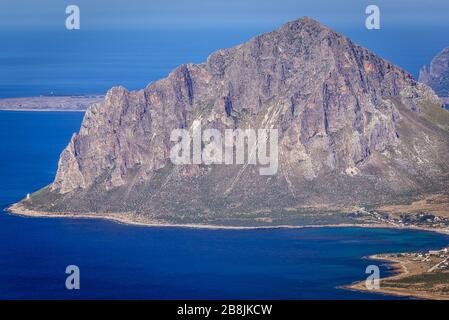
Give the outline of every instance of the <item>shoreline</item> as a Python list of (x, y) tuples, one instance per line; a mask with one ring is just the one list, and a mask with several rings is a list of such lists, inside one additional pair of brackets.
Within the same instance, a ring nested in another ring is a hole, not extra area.
[(305, 225), (280, 225), (258, 226), (233, 226), (193, 223), (182, 224), (170, 223), (154, 219), (134, 219), (124, 216), (124, 213), (55, 213), (32, 210), (28, 209), (17, 203), (3, 209), (9, 214), (18, 216), (34, 218), (56, 218), (83, 219), (104, 220), (127, 225), (146, 227), (186, 228), (195, 229), (231, 230), (245, 230), (268, 229), (292, 229), (315, 228), (330, 228), (349, 227), (372, 228), (385, 228), (403, 230), (411, 230), (432, 232), (449, 235), (449, 229), (444, 229), (428, 228), (413, 226), (400, 226), (383, 223), (376, 224), (372, 223), (367, 224), (345, 223), (339, 224)]
[(410, 275), (413, 275), (408, 269), (404, 262), (391, 257), (386, 257), (380, 254), (376, 254), (364, 258), (372, 260), (381, 261), (387, 263), (391, 266), (393, 275), (384, 278), (380, 278), (381, 287), (377, 290), (371, 290), (366, 287), (365, 281), (358, 281), (351, 284), (340, 287), (343, 289), (360, 292), (364, 292), (368, 293), (389, 295), (399, 297), (411, 297), (419, 299), (434, 300), (449, 300), (449, 296), (444, 296), (439, 294), (428, 292), (421, 292), (409, 290), (402, 288), (382, 287), (382, 281), (389, 280), (399, 280), (405, 278)]
[(148, 219), (142, 220), (137, 220), (124, 216), (123, 213), (110, 213), (106, 214), (88, 213), (54, 213), (30, 210), (18, 204), (14, 204), (3, 210), (9, 214), (24, 217), (34, 218), (83, 219), (104, 220), (121, 224), (133, 226), (150, 227), (178, 228), (199, 229), (226, 230), (246, 230), (269, 229), (299, 229), (308, 228), (331, 227), (359, 227), (382, 228), (386, 227), (386, 225), (380, 224), (361, 225), (355, 224), (339, 224), (317, 225), (307, 225), (303, 226), (287, 225), (259, 226), (230, 226), (222, 225), (200, 224), (182, 224), (170, 223), (162, 221)]

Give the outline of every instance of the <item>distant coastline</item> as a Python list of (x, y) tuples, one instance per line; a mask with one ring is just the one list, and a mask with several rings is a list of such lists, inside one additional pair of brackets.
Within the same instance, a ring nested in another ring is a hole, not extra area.
[(60, 111), (83, 112), (91, 105), (102, 101), (104, 97), (103, 95), (90, 95), (76, 96), (73, 95), (69, 96), (38, 96), (32, 97), (10, 98), (4, 98), (0, 99), (0, 110), (5, 111), (36, 111), (49, 112)]
[(78, 110), (64, 109), (18, 109), (10, 108), (12, 109), (1, 108), (0, 106), (0, 113), (1, 111), (6, 112), (40, 112), (71, 112), (78, 113), (76, 112), (83, 113), (87, 110), (83, 109)]

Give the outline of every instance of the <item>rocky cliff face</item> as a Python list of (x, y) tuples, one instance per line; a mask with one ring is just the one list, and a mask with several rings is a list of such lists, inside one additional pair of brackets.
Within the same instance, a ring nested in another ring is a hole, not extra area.
[[(30, 209), (54, 212), (114, 212), (175, 222), (215, 222), (265, 217), (271, 221), (274, 215), (312, 206), (379, 203), (444, 188), (449, 165), (445, 159), (449, 151), (448, 127), (449, 118), (446, 112), (433, 119), (441, 102), (430, 88), (415, 81), (409, 74), (310, 18), (303, 18), (286, 24), (276, 31), (258, 36), (241, 45), (213, 53), (204, 64), (184, 64), (171, 72), (167, 78), (148, 85), (145, 89), (129, 93), (124, 87), (111, 88), (103, 102), (93, 105), (86, 113), (79, 133), (75, 134), (61, 155), (57, 175), (52, 185), (32, 195), (31, 199), (24, 202)], [(279, 132), (279, 170), (275, 176), (260, 176), (256, 167), (244, 165), (197, 165), (175, 166), (170, 161), (170, 133), (177, 128), (190, 129), (194, 120), (201, 120), (203, 128), (277, 128)]]
[(420, 70), (419, 81), (424, 83), (428, 85), (442, 98), (445, 103), (449, 106), (449, 46), (443, 50), (431, 61), (430, 65), (423, 66)]

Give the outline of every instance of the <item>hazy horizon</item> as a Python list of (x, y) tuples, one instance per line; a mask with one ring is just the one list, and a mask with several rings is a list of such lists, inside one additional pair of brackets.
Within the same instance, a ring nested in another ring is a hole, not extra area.
[(177, 0), (154, 0), (150, 1), (140, 0), (129, 1), (121, 0), (99, 0), (95, 1), (83, 0), (72, 1), (42, 0), (36, 3), (30, 3), (26, 0), (3, 0), (0, 12), (0, 29), (5, 30), (34, 30), (39, 29), (56, 30), (64, 27), (65, 8), (72, 4), (78, 5), (81, 11), (82, 28), (94, 30), (115, 29), (137, 29), (223, 27), (260, 27), (270, 29), (285, 22), (303, 16), (310, 16), (335, 28), (364, 27), (365, 9), (369, 4), (374, 4), (380, 7), (383, 25), (405, 28), (418, 25), (438, 27), (449, 26), (447, 15), (449, 4), (446, 0), (434, 0), (431, 5), (421, 0), (399, 0), (395, 1), (381, 0), (374, 1), (346, 0), (335, 1), (329, 0), (302, 1), (294, 0), (279, 0), (275, 2), (268, 0), (251, 0), (241, 1), (237, 0), (219, 1), (193, 0), (189, 1)]

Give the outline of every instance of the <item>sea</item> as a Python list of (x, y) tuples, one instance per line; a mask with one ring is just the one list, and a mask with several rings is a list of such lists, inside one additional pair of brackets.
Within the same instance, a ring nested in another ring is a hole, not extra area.
[[(0, 111), (0, 299), (403, 299), (376, 293), (365, 293), (346, 290), (340, 287), (367, 278), (366, 269), (370, 264), (379, 266), (382, 277), (392, 274), (391, 266), (380, 261), (371, 261), (364, 257), (377, 253), (413, 251), (423, 251), (448, 245), (449, 236), (421, 231), (385, 229), (341, 228), (270, 229), (258, 230), (218, 230), (130, 226), (102, 220), (33, 218), (10, 215), (2, 210), (28, 194), (50, 184), (56, 173), (58, 157), (73, 133), (79, 129), (83, 114), (76, 112), (22, 112)], [(15, 31), (0, 33), (0, 98), (46, 95), (103, 94), (112, 86), (120, 84), (132, 90), (144, 87), (149, 83), (165, 76), (178, 64), (204, 61), (211, 52), (220, 48), (236, 45), (265, 30), (199, 30), (134, 32), (132, 37), (120, 31), (68, 32)], [(376, 34), (365, 30), (338, 30), (348, 35), (356, 42), (373, 50), (417, 76), (419, 68), (447, 45), (439, 34), (422, 29), (390, 31)], [(66, 289), (66, 268), (73, 265), (80, 269), (80, 290)]]
[[(388, 264), (363, 258), (374, 253), (419, 251), (446, 246), (449, 242), (449, 236), (420, 231), (385, 229), (339, 228), (272, 229), (264, 230), (218, 230), (130, 226), (102, 220), (34, 218), (14, 216), (2, 211), (0, 215), (0, 299), (397, 299), (384, 295), (349, 291), (338, 287), (367, 278), (366, 269), (370, 264), (379, 266), (382, 277), (393, 273)], [(0, 111), (0, 208), (4, 209), (34, 191), (50, 183), (55, 176), (59, 154), (73, 133), (78, 130), (83, 114), (76, 112), (24, 112)], [(80, 271), (80, 290), (66, 289), (66, 267), (76, 265)]]
[[(142, 89), (151, 82), (166, 77), (171, 70), (184, 63), (202, 63), (215, 50), (236, 46), (261, 33), (273, 30), (279, 25), (271, 25), (255, 28), (211, 28), (179, 30), (134, 30), (130, 31), (114, 30), (86, 30), (82, 28), (76, 31), (33, 30), (0, 32), (0, 98), (48, 95), (66, 95), (103, 94), (114, 85), (121, 85), (130, 90)], [(362, 23), (358, 28), (334, 28), (339, 32), (349, 37), (354, 42), (367, 48), (408, 71), (417, 79), (420, 67), (429, 63), (436, 54), (449, 45), (446, 29), (425, 27), (421, 25), (391, 28), (387, 25), (380, 30), (367, 30)]]

